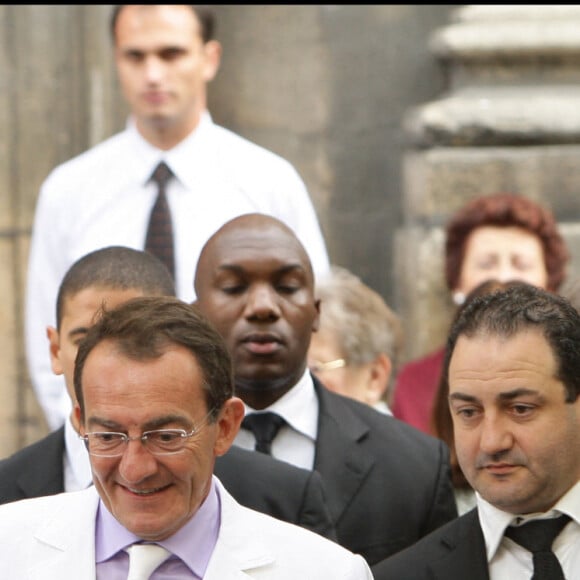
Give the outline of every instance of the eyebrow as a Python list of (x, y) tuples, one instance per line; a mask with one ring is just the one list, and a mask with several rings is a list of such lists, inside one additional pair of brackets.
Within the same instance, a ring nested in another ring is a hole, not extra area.
[[(188, 428), (192, 427), (191, 421), (180, 415), (174, 414), (171, 414), (153, 419), (145, 423), (141, 426), (144, 431), (153, 430), (165, 427), (167, 424), (176, 423)], [(88, 419), (87, 424), (92, 427), (98, 426), (115, 431), (120, 431), (125, 430), (123, 426), (115, 421), (108, 420), (97, 416), (93, 416)]]
[(508, 401), (523, 396), (536, 396), (542, 398), (544, 397), (539, 391), (527, 388), (518, 388), (499, 395), (499, 399)]
[[(277, 269), (275, 273), (283, 275), (295, 271), (299, 271), (303, 273), (307, 273), (306, 268), (302, 265), (298, 263), (294, 263), (285, 265)], [(218, 267), (218, 270), (223, 271), (229, 271), (238, 274), (245, 274), (249, 271), (242, 266), (235, 264), (223, 264)]]
[(479, 399), (473, 396), (465, 394), (460, 392), (455, 392), (457, 393), (451, 393), (448, 397), (450, 401), (457, 400), (457, 401), (470, 402), (474, 403), (478, 401)]
[(88, 331), (88, 327), (78, 327), (73, 329), (68, 333), (68, 337), (71, 339), (75, 338), (77, 336), (85, 335)]
[[(505, 392), (501, 393), (496, 397), (501, 401), (510, 401), (523, 396), (535, 396), (543, 399), (543, 395), (539, 391), (527, 388), (518, 388)], [(459, 401), (472, 403), (476, 403), (481, 400), (477, 397), (459, 392), (454, 392), (449, 395), (449, 401)]]

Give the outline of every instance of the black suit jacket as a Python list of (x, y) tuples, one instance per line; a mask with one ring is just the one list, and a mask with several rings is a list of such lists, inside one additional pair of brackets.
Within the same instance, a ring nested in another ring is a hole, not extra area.
[[(336, 531), (327, 506), (321, 477), (318, 473), (298, 468), (268, 456), (232, 446), (226, 455), (217, 458), (214, 473), (238, 502), (248, 507), (309, 529), (336, 541)], [(56, 494), (64, 491), (63, 455), (64, 451), (64, 426), (41, 440), (0, 461), (0, 504), (27, 498)]]
[(369, 406), (331, 392), (314, 379), (320, 408), (314, 467), (322, 476), (331, 516), (336, 526), (339, 543), (354, 552), (362, 554), (371, 565), (413, 544), (422, 537), (457, 516), (457, 510), (450, 478), (449, 451), (445, 444), (394, 418), (378, 412)]
[(484, 538), (479, 521), (477, 509), (474, 509), (423, 538), (413, 546), (393, 556), (374, 566), (372, 570), (375, 580), (489, 580), (489, 575)]

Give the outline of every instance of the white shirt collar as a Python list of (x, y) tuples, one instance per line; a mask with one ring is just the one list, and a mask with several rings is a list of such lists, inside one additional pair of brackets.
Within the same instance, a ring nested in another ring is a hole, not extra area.
[(139, 181), (146, 185), (158, 163), (162, 160), (166, 162), (178, 180), (189, 188), (195, 187), (195, 176), (209, 170), (209, 153), (213, 146), (212, 131), (214, 124), (210, 113), (206, 110), (202, 113), (198, 126), (186, 137), (172, 149), (165, 151), (157, 148), (150, 144), (138, 131), (133, 121), (130, 117), (126, 127), (130, 138), (133, 142), (133, 148), (136, 153), (133, 158), (137, 161), (134, 169)]
[[(318, 425), (318, 419), (319, 405), (314, 388), (312, 377), (307, 368), (304, 373), (296, 385), (268, 408), (268, 410), (276, 413), (283, 417), (286, 421), (293, 429), (306, 436), (313, 441), (316, 440)], [(246, 413), (259, 412), (246, 405)]]
[(519, 516), (500, 510), (492, 505), (476, 493), (477, 507), (481, 526), (485, 541), (488, 563), (492, 560), (496, 553), (504, 536), (505, 529), (513, 522), (522, 523), (530, 520), (554, 517), (562, 513), (568, 515), (580, 525), (580, 482), (577, 482), (548, 512), (528, 514), (524, 516)]

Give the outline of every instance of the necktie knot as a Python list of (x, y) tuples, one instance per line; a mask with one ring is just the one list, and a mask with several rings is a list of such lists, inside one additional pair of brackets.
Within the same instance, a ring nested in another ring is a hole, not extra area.
[(529, 522), (517, 527), (509, 526), (504, 534), (533, 554), (534, 572), (532, 580), (564, 580), (564, 576), (559, 562), (551, 548), (555, 539), (570, 520), (569, 516), (563, 515), (556, 518), (537, 520)]
[(260, 413), (253, 413), (244, 417), (242, 424), (242, 428), (252, 431), (256, 439), (255, 449), (261, 453), (271, 454), (271, 446), (272, 442), (279, 430), (286, 422), (282, 417), (275, 413), (271, 412), (262, 412)]
[(159, 565), (170, 557), (171, 553), (160, 545), (156, 544), (143, 544), (134, 544), (126, 548), (130, 558), (128, 580), (148, 580), (153, 572)]
[(152, 174), (151, 179), (159, 186), (164, 188), (168, 181), (173, 176), (173, 172), (172, 172), (165, 162), (161, 161), (157, 166)]

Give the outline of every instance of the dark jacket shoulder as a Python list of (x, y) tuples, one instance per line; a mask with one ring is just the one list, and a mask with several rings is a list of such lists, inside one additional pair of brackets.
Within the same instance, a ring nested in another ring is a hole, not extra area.
[(413, 545), (373, 566), (372, 570), (375, 580), (439, 580), (488, 580), (489, 576), (484, 539), (476, 508), (469, 512), (442, 526), (421, 539)]
[(9, 457), (0, 461), (0, 503), (6, 503), (26, 498), (57, 494), (64, 491), (64, 474), (63, 459), (65, 447), (64, 426), (50, 433), (42, 439), (21, 449)]
[(288, 463), (258, 452), (246, 450), (233, 445), (226, 454), (216, 459), (214, 472), (226, 488), (239, 503), (256, 510), (309, 529), (332, 540), (336, 540), (336, 531), (326, 501), (324, 487), (321, 476), (318, 472), (299, 468)]

